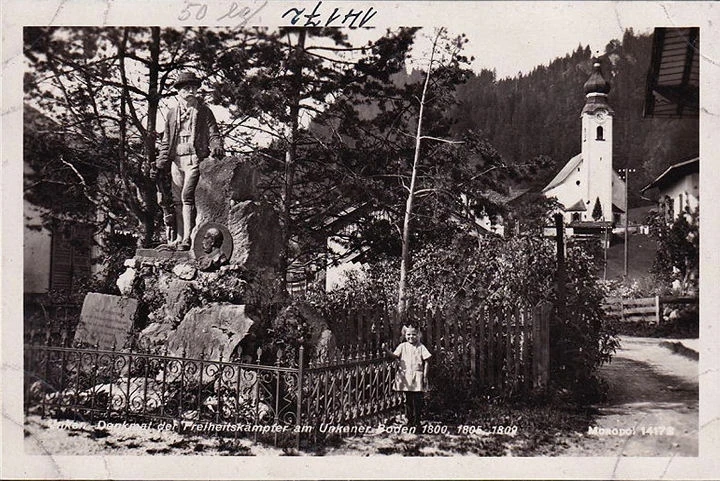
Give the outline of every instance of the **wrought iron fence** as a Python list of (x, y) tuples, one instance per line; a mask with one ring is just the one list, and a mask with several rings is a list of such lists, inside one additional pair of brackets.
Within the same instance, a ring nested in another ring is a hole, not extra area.
[(301, 411), (303, 424), (318, 428), (321, 424), (330, 425), (347, 423), (361, 419), (376, 416), (399, 407), (402, 401), (402, 395), (391, 388), (397, 366), (384, 353), (381, 347), (371, 348), (357, 345), (354, 349), (342, 350), (333, 358), (322, 362), (312, 363), (303, 373), (303, 394)]
[[(274, 353), (275, 364), (267, 364), (170, 356), (165, 353), (145, 353), (72, 345), (67, 335), (58, 341), (47, 333), (41, 343), (35, 335), (25, 344), (25, 410), (45, 416), (78, 418), (92, 422), (100, 420), (112, 422), (138, 419), (172, 424), (182, 431), (231, 434), (271, 435), (277, 445), (279, 435), (294, 435), (298, 448), (301, 433), (316, 432), (322, 425), (353, 421), (387, 412), (399, 406), (401, 397), (390, 389), (396, 365), (379, 351), (340, 351), (330, 359), (320, 362), (306, 362), (302, 347), (297, 359), (286, 358), (281, 351)], [(262, 349), (254, 353), (257, 360), (263, 358)]]

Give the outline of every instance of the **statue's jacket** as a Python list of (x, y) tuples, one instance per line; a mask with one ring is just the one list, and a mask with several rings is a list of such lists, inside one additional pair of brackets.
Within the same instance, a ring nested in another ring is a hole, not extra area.
[[(219, 133), (216, 120), (212, 112), (208, 106), (201, 102), (197, 108), (197, 114), (195, 132), (195, 137), (193, 143), (197, 157), (202, 160), (210, 156), (211, 149), (217, 147), (222, 149), (222, 139)], [(165, 127), (165, 132), (163, 136), (157, 161), (157, 166), (161, 168), (168, 165), (174, 160), (180, 125), (178, 118), (178, 108), (174, 107), (169, 110), (166, 118)]]

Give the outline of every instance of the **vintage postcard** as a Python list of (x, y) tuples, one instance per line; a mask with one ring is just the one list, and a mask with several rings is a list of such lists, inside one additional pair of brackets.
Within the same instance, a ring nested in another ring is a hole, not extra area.
[(2, 97), (2, 474), (9, 479), (404, 478), (713, 479), (718, 471), (718, 325), (715, 196), (720, 64), (718, 9), (713, 2), (392, 2), (224, 0), (31, 1), (4, 1)]

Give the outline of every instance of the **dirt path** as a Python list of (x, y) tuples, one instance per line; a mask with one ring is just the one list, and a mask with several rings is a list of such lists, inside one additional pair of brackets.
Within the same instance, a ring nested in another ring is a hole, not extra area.
[(697, 362), (687, 359), (660, 346), (658, 339), (635, 338), (622, 338), (622, 346), (611, 363), (601, 369), (601, 373), (609, 384), (609, 399), (599, 407), (600, 413), (594, 425), (598, 430), (575, 439), (569, 448), (558, 454), (567, 456), (698, 456), (698, 383)]

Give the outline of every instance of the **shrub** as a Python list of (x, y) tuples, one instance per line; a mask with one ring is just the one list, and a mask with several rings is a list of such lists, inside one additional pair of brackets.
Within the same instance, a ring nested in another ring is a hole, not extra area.
[(699, 258), (699, 210), (690, 211), (687, 207), (682, 214), (669, 225), (659, 213), (649, 218), (651, 233), (658, 241), (658, 252), (651, 271), (656, 277), (669, 290), (674, 281), (679, 281), (681, 293), (697, 293)]
[(557, 299), (557, 291), (552, 299), (556, 306), (550, 329), (550, 380), (557, 388), (569, 390), (578, 401), (593, 401), (604, 391), (604, 387), (596, 375), (597, 368), (604, 363), (609, 362), (612, 355), (619, 345), (615, 323), (605, 318), (602, 306), (602, 301), (606, 294), (597, 277), (598, 266), (596, 257), (589, 254), (582, 245), (568, 246), (566, 267), (567, 271), (566, 297), (564, 302)]
[[(518, 237), (510, 238), (458, 236), (448, 241), (427, 246), (414, 253), (409, 279), (410, 300), (409, 323), (419, 323), (413, 316), (413, 309), (442, 308), (445, 313), (455, 313), (462, 318), (470, 315), (482, 306), (503, 310), (531, 307), (545, 300), (558, 305), (558, 294), (555, 281), (557, 268), (554, 243), (539, 237)], [(551, 320), (551, 379), (556, 389), (568, 391), (582, 401), (602, 388), (595, 375), (598, 366), (607, 361), (618, 345), (613, 325), (604, 319), (601, 303), (606, 293), (598, 279), (598, 256), (593, 253), (594, 245), (587, 243), (577, 243), (567, 247), (566, 298)], [(342, 319), (348, 310), (358, 310), (378, 305), (394, 307), (396, 303), (398, 261), (387, 259), (367, 267), (363, 273), (349, 276), (344, 287), (326, 295), (316, 294), (314, 299), (328, 319)], [(444, 360), (434, 368), (441, 376), (435, 376), (436, 387), (441, 393), (458, 389), (457, 380), (449, 374), (456, 370), (452, 360)]]

